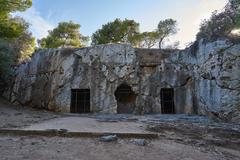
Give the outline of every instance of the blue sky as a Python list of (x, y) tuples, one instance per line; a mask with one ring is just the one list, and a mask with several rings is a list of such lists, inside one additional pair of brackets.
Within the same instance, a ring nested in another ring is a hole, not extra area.
[(176, 35), (171, 37), (168, 43), (171, 43), (175, 41), (180, 41), (182, 47), (194, 40), (199, 27), (200, 22), (205, 18), (208, 18), (214, 10), (219, 10), (223, 8), (227, 1), (228, 0), (33, 0), (33, 6), (25, 12), (16, 14), (25, 18), (28, 22), (32, 24), (30, 28), (34, 36), (38, 38), (46, 37), (47, 31), (52, 29), (57, 26), (58, 22), (71, 20), (82, 25), (81, 26), (80, 32), (84, 35), (90, 36), (104, 24), (117, 18), (125, 19), (123, 18), (133, 19), (140, 23), (140, 31), (151, 31), (155, 29), (159, 21), (168, 18), (177, 19), (179, 31)]

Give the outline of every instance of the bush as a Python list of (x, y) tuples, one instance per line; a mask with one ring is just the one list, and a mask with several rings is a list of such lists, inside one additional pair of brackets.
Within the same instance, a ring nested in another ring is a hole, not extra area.
[(224, 7), (224, 11), (219, 13), (216, 11), (213, 12), (211, 17), (209, 20), (205, 20), (201, 23), (199, 32), (197, 35), (197, 40), (202, 39), (208, 40), (209, 41), (213, 41), (219, 38), (231, 37), (230, 36), (230, 34), (232, 30), (240, 26), (240, 16), (239, 11), (240, 1), (238, 0), (230, 0), (230, 2)]
[(1, 40), (0, 41), (0, 77), (3, 77), (1, 78), (11, 75), (11, 56), (10, 56), (12, 51), (11, 50), (11, 49), (7, 41)]

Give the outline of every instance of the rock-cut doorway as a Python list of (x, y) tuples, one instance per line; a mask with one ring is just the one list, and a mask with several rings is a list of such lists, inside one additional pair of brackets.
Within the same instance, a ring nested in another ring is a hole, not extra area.
[(73, 113), (89, 113), (90, 111), (90, 89), (72, 89), (71, 92), (71, 103), (70, 112)]
[(164, 114), (175, 114), (174, 98), (174, 89), (172, 88), (162, 88), (160, 92), (161, 102), (161, 113)]
[(117, 113), (120, 114), (129, 113), (133, 113), (133, 112), (135, 108), (136, 95), (132, 90), (132, 89), (129, 85), (125, 84), (121, 84), (116, 90), (115, 92), (115, 96), (117, 101)]

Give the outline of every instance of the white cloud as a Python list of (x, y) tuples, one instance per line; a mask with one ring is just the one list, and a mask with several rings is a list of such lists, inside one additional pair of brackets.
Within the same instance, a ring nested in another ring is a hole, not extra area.
[(30, 30), (37, 39), (40, 39), (47, 36), (48, 35), (48, 31), (53, 29), (53, 25), (52, 25), (40, 15), (40, 13), (33, 7), (31, 7), (31, 8), (24, 12), (20, 12), (13, 15), (15, 15), (23, 17), (26, 21), (30, 23)]

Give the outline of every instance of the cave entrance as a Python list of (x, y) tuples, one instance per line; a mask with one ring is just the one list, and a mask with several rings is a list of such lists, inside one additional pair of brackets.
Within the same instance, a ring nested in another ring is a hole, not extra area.
[(73, 113), (89, 113), (90, 111), (90, 89), (72, 89), (71, 92), (71, 103), (70, 112)]
[(129, 113), (133, 113), (135, 107), (136, 95), (132, 90), (133, 89), (129, 86), (125, 84), (121, 84), (117, 89), (115, 92), (115, 96), (117, 101), (117, 112), (118, 114)]
[(161, 98), (161, 110), (162, 114), (175, 114), (174, 99), (174, 89), (172, 88), (162, 88), (160, 92)]

